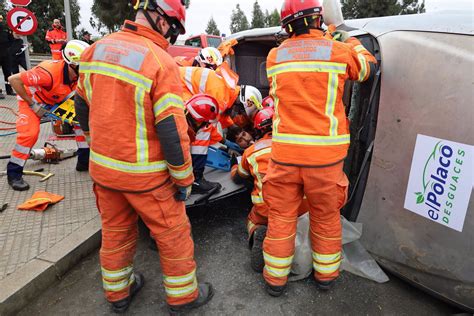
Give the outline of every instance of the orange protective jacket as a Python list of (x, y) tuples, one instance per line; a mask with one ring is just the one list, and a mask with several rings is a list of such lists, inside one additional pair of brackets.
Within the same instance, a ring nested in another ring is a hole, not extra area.
[(325, 38), (322, 32), (318, 30), (311, 30), (310, 34), (306, 34), (289, 38), (278, 47), (271, 50), (267, 58), (267, 74), (270, 84), (270, 93), (275, 101), (275, 114), (273, 130), (273, 136), (272, 159), (277, 163), (305, 166), (316, 166), (332, 164), (345, 159), (350, 141), (349, 128), (342, 99), (345, 81), (349, 80), (365, 81), (370, 76), (370, 67), (369, 62), (376, 62), (375, 58), (363, 47), (357, 39), (351, 37), (345, 44)]
[(28, 71), (21, 73), (20, 77), (29, 96), (33, 98), (36, 102), (50, 105), (54, 105), (61, 101), (76, 89), (77, 81), (71, 81), (69, 77), (68, 65), (64, 60), (42, 61), (39, 65)]
[(95, 182), (110, 189), (129, 192), (140, 192), (149, 191), (162, 185), (170, 179), (177, 185), (185, 187), (191, 185), (193, 180), (189, 138), (187, 134), (188, 127), (185, 116), (178, 67), (166, 50), (168, 43), (164, 37), (150, 29), (130, 21), (126, 21), (122, 31), (110, 35), (104, 39), (95, 43), (82, 54), (79, 81), (77, 92), (86, 102), (89, 107), (89, 124), (91, 140), (90, 165), (89, 173)]
[(257, 206), (265, 204), (264, 203), (262, 192), (263, 179), (266, 175), (271, 154), (272, 146), (272, 135), (269, 133), (246, 149), (243, 154), (240, 162), (238, 165), (234, 165), (232, 169), (232, 178), (236, 178), (238, 176), (242, 178), (247, 178), (252, 177), (254, 180), (254, 187), (251, 196), (253, 204)]
[(186, 101), (190, 99), (194, 94), (203, 93), (212, 96), (219, 102), (219, 121), (222, 125), (223, 129), (233, 124), (232, 120), (226, 112), (232, 107), (239, 93), (240, 89), (237, 87), (233, 89), (227, 85), (226, 81), (214, 71), (210, 69), (198, 67), (180, 67), (180, 75), (183, 87), (183, 99)]
[[(67, 41), (67, 32), (64, 31), (63, 28), (55, 28), (53, 27), (47, 31), (45, 38), (49, 45), (52, 53), (58, 55), (56, 54), (60, 54), (63, 43)], [(53, 40), (55, 41), (53, 44)]]

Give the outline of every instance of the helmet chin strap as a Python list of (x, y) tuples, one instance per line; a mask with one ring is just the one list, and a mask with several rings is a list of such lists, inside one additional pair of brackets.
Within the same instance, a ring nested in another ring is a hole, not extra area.
[(154, 22), (152, 18), (146, 9), (144, 12), (145, 17), (150, 25), (152, 26), (153, 30), (161, 34), (167, 39), (169, 39), (170, 43), (173, 44), (176, 42), (178, 35), (173, 30), (173, 26), (171, 22), (170, 24), (169, 18), (167, 21), (170, 26), (167, 32), (165, 34), (159, 25), (158, 23), (161, 19), (162, 18), (158, 13), (158, 15), (155, 21)]
[(159, 22), (161, 18), (159, 14), (154, 22), (152, 18), (146, 9), (145, 11), (144, 9), (144, 13), (145, 17), (150, 25), (152, 26), (153, 30), (154, 30), (159, 33), (163, 35), (164, 35), (162, 30), (161, 27), (158, 26), (158, 22)]

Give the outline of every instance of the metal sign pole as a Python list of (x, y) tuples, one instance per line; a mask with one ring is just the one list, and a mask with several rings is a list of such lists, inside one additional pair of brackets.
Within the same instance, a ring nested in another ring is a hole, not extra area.
[(66, 21), (66, 25), (67, 37), (68, 41), (72, 39), (73, 37), (71, 17), (70, 10), (70, 4), (69, 0), (64, 0), (65, 15)]
[(29, 44), (27, 38), (27, 36), (21, 36), (21, 37), (23, 41), (24, 45), (26, 45), (25, 56), (27, 68), (26, 70), (32, 69), (31, 68), (31, 63), (29, 49)]

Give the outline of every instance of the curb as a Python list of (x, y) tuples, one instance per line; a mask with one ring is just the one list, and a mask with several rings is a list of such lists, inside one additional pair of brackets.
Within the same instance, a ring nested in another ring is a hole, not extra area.
[(16, 271), (0, 281), (0, 315), (12, 315), (18, 312), (40, 293), (56, 281), (60, 280), (63, 275), (78, 262), (100, 246), (101, 236), (101, 226), (100, 217), (99, 215), (55, 245)]

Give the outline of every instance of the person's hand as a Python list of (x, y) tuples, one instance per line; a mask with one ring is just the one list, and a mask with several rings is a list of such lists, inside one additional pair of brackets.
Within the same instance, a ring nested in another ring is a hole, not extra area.
[(236, 155), (233, 153), (232, 152), (230, 162), (232, 168), (233, 166), (238, 164), (237, 155)]
[(174, 196), (177, 201), (186, 201), (189, 197), (191, 193), (191, 190), (192, 186), (182, 187), (179, 186), (177, 191)]
[(334, 40), (342, 42), (345, 42), (350, 36), (348, 32), (346, 31), (341, 30), (337, 30), (331, 34)]
[(47, 105), (45, 104), (40, 103), (36, 102), (33, 102), (30, 106), (30, 107), (35, 114), (40, 118), (49, 113), (51, 113), (50, 112)]

